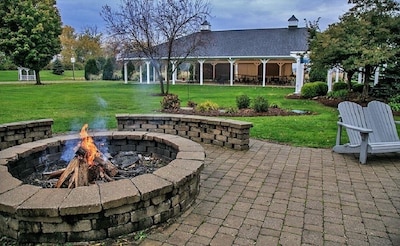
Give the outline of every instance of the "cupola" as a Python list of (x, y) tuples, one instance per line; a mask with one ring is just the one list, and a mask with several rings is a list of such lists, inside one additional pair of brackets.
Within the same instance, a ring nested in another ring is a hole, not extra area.
[(293, 14), (288, 20), (288, 28), (291, 29), (296, 29), (298, 26), (298, 20)]
[(211, 27), (210, 23), (206, 20), (201, 24), (200, 29), (200, 31), (203, 32), (207, 31), (211, 31)]

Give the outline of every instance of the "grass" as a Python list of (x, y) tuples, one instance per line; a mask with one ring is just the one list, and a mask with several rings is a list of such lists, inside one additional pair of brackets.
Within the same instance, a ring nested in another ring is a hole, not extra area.
[[(51, 70), (44, 70), (40, 72), (40, 76), (42, 81), (73, 81), (75, 76), (75, 80), (82, 81), (84, 80), (84, 71), (82, 70), (78, 70), (74, 71), (70, 70), (65, 71), (63, 75), (57, 75), (53, 74)], [(20, 82), (22, 81), (18, 81), (18, 70), (9, 70), (5, 71), (0, 71), (0, 83), (3, 82)]]
[[(54, 119), (53, 132), (59, 133), (79, 130), (84, 123), (89, 123), (90, 128), (98, 128), (97, 123), (104, 123), (104, 128), (113, 129), (117, 127), (115, 118), (115, 114), (126, 113), (159, 113), (162, 97), (154, 95), (160, 92), (159, 85), (135, 84), (124, 84), (120, 82), (106, 82), (102, 81), (67, 83), (60, 83), (43, 81), (45, 85), (39, 86), (29, 83), (0, 83), (0, 124), (4, 123), (45, 118), (50, 118)], [(250, 134), (252, 138), (263, 139), (270, 141), (299, 146), (329, 148), (334, 147), (337, 127), (336, 123), (338, 114), (336, 109), (324, 106), (315, 101), (309, 100), (302, 100), (286, 99), (285, 95), (292, 93), (295, 89), (289, 88), (242, 86), (228, 86), (184, 84), (170, 85), (170, 93), (178, 94), (181, 101), (181, 106), (186, 106), (189, 100), (199, 103), (209, 100), (217, 104), (221, 107), (236, 107), (236, 96), (246, 94), (252, 99), (259, 95), (267, 96), (269, 103), (277, 104), (283, 109), (313, 111), (314, 115), (256, 117), (236, 117), (233, 119), (252, 122), (254, 126)]]

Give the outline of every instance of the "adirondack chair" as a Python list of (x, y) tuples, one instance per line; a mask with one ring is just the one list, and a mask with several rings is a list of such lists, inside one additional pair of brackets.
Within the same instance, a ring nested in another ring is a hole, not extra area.
[[(336, 144), (333, 148), (333, 151), (340, 153), (352, 153), (359, 154), (359, 162), (362, 164), (366, 164), (368, 154), (400, 152), (400, 142), (395, 123), (400, 124), (400, 121), (394, 121), (393, 113), (389, 105), (378, 101), (373, 101), (368, 103), (367, 107), (363, 107), (355, 103), (346, 101), (338, 104), (339, 115), (338, 128), (336, 140)], [(342, 132), (343, 128), (345, 128), (349, 139), (349, 143), (341, 144)]]

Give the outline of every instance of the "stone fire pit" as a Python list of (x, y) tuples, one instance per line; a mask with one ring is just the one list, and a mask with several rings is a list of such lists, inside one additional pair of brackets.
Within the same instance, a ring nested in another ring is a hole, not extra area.
[(22, 183), (21, 179), (26, 175), (35, 171), (41, 167), (41, 159), (45, 155), (49, 158), (59, 158), (68, 141), (79, 139), (79, 135), (69, 135), (52, 137), (10, 147), (0, 151), (0, 234), (16, 239), (20, 242), (51, 242), (58, 243), (78, 241), (97, 240), (113, 237), (141, 230), (159, 224), (179, 215), (187, 209), (194, 201), (199, 191), (200, 179), (200, 172), (204, 166), (205, 152), (201, 145), (183, 137), (157, 133), (134, 131), (109, 131), (90, 134), (94, 138), (105, 138), (111, 151), (135, 151), (143, 153), (156, 153), (171, 162), (165, 166), (160, 168), (153, 173), (107, 183), (103, 183), (71, 189), (61, 188), (44, 188)]

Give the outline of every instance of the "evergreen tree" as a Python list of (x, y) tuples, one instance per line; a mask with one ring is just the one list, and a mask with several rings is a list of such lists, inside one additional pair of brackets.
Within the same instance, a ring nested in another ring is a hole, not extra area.
[(91, 75), (98, 75), (100, 72), (99, 67), (98, 69), (97, 63), (95, 59), (89, 59), (86, 64), (85, 67), (85, 73), (84, 73), (86, 81), (87, 80), (91, 80)]
[(103, 80), (112, 80), (113, 78), (114, 70), (114, 66), (111, 58), (107, 58), (103, 68), (103, 77), (102, 75)]
[(64, 72), (64, 67), (60, 60), (58, 58), (54, 61), (53, 66), (53, 74), (60, 75), (62, 75)]

